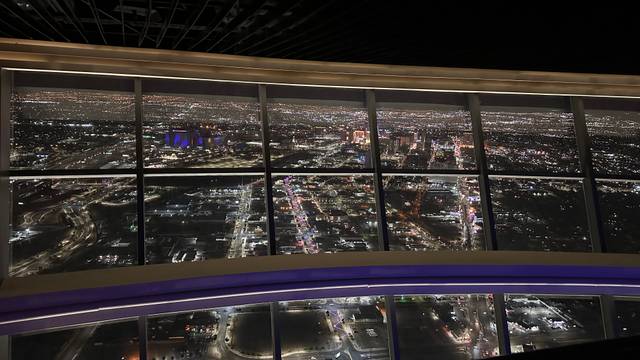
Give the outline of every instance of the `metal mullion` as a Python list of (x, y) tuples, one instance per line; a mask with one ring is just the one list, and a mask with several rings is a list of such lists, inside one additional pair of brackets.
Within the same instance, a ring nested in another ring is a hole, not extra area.
[(375, 173), (373, 169), (362, 169), (340, 168), (271, 168), (271, 173), (286, 174), (302, 174), (300, 175), (309, 174), (323, 173), (330, 174), (341, 174), (345, 173), (357, 175), (362, 174), (366, 175)]
[(577, 97), (571, 97), (571, 110), (573, 113), (576, 138), (581, 168), (584, 175), (583, 182), (584, 197), (590, 236), (593, 252), (605, 252), (605, 245), (599, 220), (600, 218), (597, 196), (597, 189), (595, 179), (593, 173), (590, 146), (590, 138), (587, 130), (584, 109), (584, 105), (582, 99)]
[(384, 169), (383, 172), (385, 176), (399, 174), (399, 175), (416, 176), (424, 175), (425, 176), (475, 176), (479, 175), (479, 171), (472, 169), (468, 170), (448, 169)]
[(277, 302), (270, 303), (271, 323), (272, 350), (272, 360), (282, 360), (281, 351), (281, 342), (279, 322), (280, 317), (279, 308), (279, 303)]
[(478, 176), (483, 220), (483, 231), (485, 242), (485, 246), (486, 250), (498, 250), (494, 222), (490, 191), (489, 179), (487, 167), (481, 118), (479, 97), (475, 94), (469, 94), (467, 97), (468, 108), (471, 114), (472, 124), (472, 129), (474, 141), (474, 149), (477, 167), (480, 176)]
[(497, 332), (499, 352), (501, 356), (512, 354), (511, 353), (509, 334), (508, 325), (506, 313), (505, 294), (501, 293), (493, 293), (494, 305), (494, 312), (496, 319), (496, 328)]
[(258, 85), (258, 94), (260, 106), (260, 116), (262, 124), (263, 152), (265, 195), (265, 205), (267, 213), (267, 225), (266, 223), (269, 246), (269, 255), (277, 255), (277, 246), (275, 236), (275, 232), (272, 182), (272, 173), (270, 157), (270, 133), (267, 104), (267, 92), (266, 85)]
[(0, 213), (0, 226), (2, 226), (2, 231), (0, 231), (0, 284), (4, 278), (8, 277), (10, 262), (9, 247), (10, 229), (10, 225), (12, 217), (12, 210), (10, 177), (8, 175), (8, 171), (10, 167), (10, 134), (11, 130), (10, 115), (10, 96), (12, 88), (13, 76), (13, 72), (3, 69), (0, 72), (0, 208), (3, 209)]
[[(491, 198), (487, 162), (484, 145), (484, 136), (482, 128), (482, 123), (479, 98), (477, 94), (467, 94), (467, 101), (468, 108), (471, 114), (474, 143), (474, 149), (477, 166), (479, 173), (479, 188), (480, 192), (483, 221), (483, 230), (486, 250), (498, 250)], [(498, 346), (500, 355), (507, 355), (511, 354), (508, 326), (506, 315), (505, 301), (504, 294), (500, 293), (493, 294), (494, 304), (494, 312), (496, 319), (496, 329), (498, 341)]]
[(134, 82), (135, 108), (135, 125), (136, 147), (136, 175), (137, 197), (137, 229), (138, 233), (137, 242), (137, 255), (138, 265), (145, 265), (145, 242), (144, 189), (144, 169), (143, 138), (143, 115), (142, 82), (141, 78), (136, 78)]
[(387, 319), (387, 329), (389, 352), (390, 360), (396, 360), (401, 359), (400, 355), (399, 346), (398, 335), (397, 318), (395, 302), (393, 295), (385, 295), (385, 304)]
[(600, 298), (601, 312), (603, 325), (604, 335), (604, 339), (613, 339), (621, 336), (617, 334), (616, 317), (615, 302), (613, 296), (609, 295), (601, 295)]
[(137, 322), (138, 328), (139, 350), (139, 360), (147, 360), (148, 356), (148, 351), (147, 320), (147, 316), (138, 316)]
[[(10, 227), (12, 208), (10, 184), (10, 179), (7, 173), (10, 167), (10, 134), (11, 130), (10, 117), (10, 96), (12, 88), (13, 72), (3, 69), (0, 72), (0, 208), (4, 209), (0, 213), (0, 225), (3, 229), (0, 233), (0, 285), (8, 275), (10, 261), (9, 250)], [(4, 335), (0, 337), (0, 358), (11, 359), (11, 336)]]
[(240, 175), (248, 173), (258, 173), (262, 174), (264, 172), (264, 168), (260, 167), (254, 167), (250, 168), (147, 168), (143, 171), (145, 175), (173, 175), (175, 174), (180, 175), (217, 174), (223, 174)]
[[(576, 137), (576, 144), (578, 148), (581, 169), (584, 175), (583, 182), (583, 190), (591, 243), (593, 252), (606, 252), (606, 248), (600, 220), (601, 218), (599, 208), (596, 182), (593, 170), (591, 154), (591, 140), (589, 136), (585, 117), (584, 104), (582, 99), (578, 97), (571, 97), (570, 106), (573, 114)], [(600, 296), (601, 313), (605, 339), (616, 338), (615, 317), (615, 308), (612, 296), (608, 295)]]
[(385, 210), (384, 194), (381, 163), (380, 158), (378, 130), (377, 129), (377, 119), (375, 93), (371, 88), (365, 91), (365, 101), (367, 109), (370, 135), (371, 160), (373, 164), (374, 174), (375, 198), (376, 203), (378, 239), (379, 244), (377, 248), (381, 251), (389, 251), (389, 241), (387, 229), (387, 220)]
[[(270, 157), (270, 130), (268, 117), (267, 98), (267, 86), (261, 83), (258, 87), (258, 98), (260, 106), (260, 111), (259, 113), (262, 125), (262, 129), (264, 176), (264, 182), (265, 204), (267, 215), (267, 224), (266, 224), (269, 248), (268, 256), (273, 256), (277, 255), (277, 245), (275, 237), (274, 211), (273, 202), (272, 177)], [(270, 302), (270, 309), (271, 333), (272, 356), (273, 360), (281, 360), (281, 344), (279, 320), (279, 302)]]
[(44, 177), (54, 177), (58, 176), (62, 177), (75, 176), (87, 176), (98, 177), (101, 175), (110, 176), (128, 176), (137, 174), (137, 169), (52, 169), (42, 170), (20, 169), (8, 170), (9, 177), (35, 178)]
[(500, 171), (491, 170), (488, 174), (489, 177), (496, 177), (513, 178), (517, 177), (528, 178), (548, 178), (571, 179), (582, 179), (584, 176), (580, 173), (553, 173), (541, 171), (514, 171), (510, 170)]

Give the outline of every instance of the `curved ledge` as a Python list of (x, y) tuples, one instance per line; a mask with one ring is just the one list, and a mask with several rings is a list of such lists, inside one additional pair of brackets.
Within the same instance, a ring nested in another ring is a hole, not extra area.
[(522, 93), (636, 97), (640, 97), (640, 76), (503, 70), (473, 69), (366, 64), (276, 59), (245, 56), (214, 54), (172, 50), (140, 49), (121, 47), (0, 38), (0, 66), (8, 68), (20, 68), (56, 71), (71, 71), (124, 74), (131, 76), (146, 76), (207, 79), (264, 83), (390, 89), (416, 89), (481, 92)]
[(501, 251), (466, 253), (442, 252), (433, 253), (386, 252), (325, 254), (310, 256), (277, 256), (208, 261), (196, 263), (167, 264), (6, 279), (0, 288), (0, 335), (24, 332), (47, 328), (143, 315), (254, 303), (328, 297), (398, 294), (515, 293), (640, 295), (640, 263), (638, 255), (518, 252)]

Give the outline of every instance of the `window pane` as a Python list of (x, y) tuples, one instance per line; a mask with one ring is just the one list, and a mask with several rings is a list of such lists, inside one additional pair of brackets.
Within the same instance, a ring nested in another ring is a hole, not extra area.
[(603, 228), (606, 244), (606, 250), (610, 252), (633, 253), (640, 253), (640, 223), (638, 222), (637, 215), (640, 210), (640, 182), (631, 182), (598, 180), (598, 190), (600, 198), (599, 202)]
[(256, 85), (231, 84), (201, 81), (184, 81), (144, 80), (143, 85), (145, 166), (152, 168), (190, 168), (194, 167), (221, 168), (254, 167), (262, 167), (262, 134)]
[(152, 360), (193, 358), (194, 359), (213, 359), (272, 358), (270, 305), (246, 305), (241, 306), (221, 308), (176, 314), (155, 316), (148, 319), (148, 358)]
[(10, 162), (11, 168), (30, 169), (89, 169), (134, 168), (136, 163), (135, 153), (134, 97), (133, 80), (101, 77), (85, 77), (48, 74), (33, 72), (15, 72), (13, 92), (11, 96), (11, 141)]
[(592, 161), (595, 173), (627, 176), (631, 175), (640, 176), (640, 102), (636, 100), (616, 99), (593, 99), (585, 99), (585, 115), (588, 131), (591, 139)]
[(499, 355), (493, 300), (491, 295), (404, 295), (395, 297), (399, 347), (401, 359), (469, 359), (484, 358)]
[(97, 323), (80, 327), (50, 332), (13, 336), (11, 338), (11, 356), (13, 360), (32, 359), (56, 359), (93, 360), (100, 359), (109, 360), (113, 359), (132, 360), (139, 359), (138, 329), (136, 320), (123, 322), (102, 324)]
[(386, 176), (384, 180), (384, 190), (390, 246), (391, 250), (484, 250), (481, 208), (478, 183), (476, 177), (394, 176)]
[(489, 170), (500, 171), (567, 173), (576, 173), (580, 170), (573, 119), (573, 114), (564, 110), (563, 99), (530, 96), (526, 97), (496, 96), (480, 96), (483, 105), (481, 111), (483, 131), (485, 132), (485, 148)]
[(134, 177), (116, 177), (112, 178), (46, 179), (11, 180), (13, 212), (12, 217), (10, 246), (11, 258), (10, 275), (15, 276), (25, 276), (38, 273), (50, 273), (131, 265), (137, 263), (137, 254), (136, 181)]
[(578, 180), (544, 179), (493, 178), (490, 182), (498, 246), (499, 250), (561, 251), (591, 251), (591, 243), (589, 238), (582, 186), (582, 182)]
[(599, 340), (603, 339), (604, 333), (600, 308), (600, 300), (596, 297), (543, 296), (536, 295), (505, 295), (506, 309), (511, 347), (511, 352), (521, 352)]
[(623, 298), (615, 300), (615, 306), (617, 322), (616, 321), (618, 335), (623, 337), (630, 336), (636, 336), (640, 335), (640, 298)]
[(323, 299), (285, 302), (280, 304), (279, 321), (283, 358), (307, 359), (346, 358), (366, 358), (389, 359), (387, 329), (384, 298), (380, 297), (352, 297), (346, 298)]
[(465, 109), (464, 94), (455, 94), (376, 91), (377, 113), (381, 161), (383, 168), (400, 169), (475, 169), (471, 118), (470, 112)]
[(370, 168), (370, 157), (369, 130), (366, 110), (363, 103), (364, 93), (360, 90), (272, 86), (268, 90), (269, 101), (268, 106), (268, 115), (270, 126), (271, 140), (270, 149), (272, 167), (279, 168)]
[(266, 219), (264, 200), (264, 182), (261, 176), (179, 176), (177, 177), (146, 177), (145, 182), (146, 263), (158, 263), (196, 261), (217, 258), (233, 258), (267, 254)]
[(372, 176), (273, 176), (273, 192), (276, 239), (279, 254), (301, 253), (312, 254), (322, 252), (360, 251), (376, 250), (378, 246), (376, 209)]

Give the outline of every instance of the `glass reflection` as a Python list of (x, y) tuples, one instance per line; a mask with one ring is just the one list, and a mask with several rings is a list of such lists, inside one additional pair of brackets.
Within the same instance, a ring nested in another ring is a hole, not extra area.
[(276, 240), (279, 254), (301, 253), (312, 254), (323, 252), (364, 251), (376, 250), (378, 245), (376, 209), (372, 176), (273, 176), (273, 193)]
[(11, 356), (12, 360), (36, 359), (110, 360), (114, 359), (127, 360), (139, 360), (138, 329), (136, 320), (123, 322), (102, 324), (97, 323), (75, 328), (34, 334), (11, 336)]
[(145, 190), (146, 258), (148, 263), (174, 263), (205, 260), (215, 258), (234, 258), (257, 255), (266, 255), (268, 251), (266, 232), (266, 217), (264, 201), (264, 182), (261, 176), (183, 176), (179, 177), (150, 177), (145, 180)]
[(272, 352), (272, 345), (270, 309), (270, 305), (246, 305), (183, 313), (150, 317), (147, 324), (148, 348), (148, 356), (150, 360), (173, 359), (266, 359), (271, 358)]
[(477, 179), (472, 177), (400, 176), (386, 176), (384, 180), (384, 190), (390, 246), (391, 250), (412, 250), (416, 251), (427, 250), (479, 250), (484, 248), (482, 222), (479, 189)]
[(505, 178), (495, 178), (490, 181), (498, 247), (501, 250), (562, 251), (591, 251), (591, 244), (588, 234), (582, 182), (578, 180)]
[(505, 295), (506, 309), (511, 347), (511, 352), (521, 352), (599, 340), (603, 338), (604, 334), (600, 309), (600, 300), (596, 297), (548, 296), (533, 295)]
[(137, 248), (136, 183), (135, 177), (122, 178), (36, 179), (11, 181), (13, 204), (10, 245), (11, 258), (10, 275), (17, 276), (101, 268), (130, 265), (137, 263), (136, 256)]
[(385, 304), (382, 297), (351, 297), (345, 298), (293, 301), (280, 303), (279, 323), (282, 347), (282, 357), (288, 359), (301, 359), (352, 358), (363, 359), (367, 358), (384, 359), (389, 359)]
[(492, 295), (403, 295), (395, 297), (400, 355), (402, 359), (422, 359), (426, 358), (449, 359), (474, 359), (498, 356), (498, 344)]

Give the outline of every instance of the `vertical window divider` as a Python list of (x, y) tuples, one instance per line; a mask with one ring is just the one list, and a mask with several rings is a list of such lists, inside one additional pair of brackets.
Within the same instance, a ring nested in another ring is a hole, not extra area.
[[(143, 135), (143, 117), (142, 82), (141, 78), (134, 78), (135, 117), (136, 156), (136, 169), (137, 205), (137, 261), (138, 265), (145, 265), (145, 241), (144, 190), (144, 168)], [(148, 347), (147, 342), (147, 316), (140, 316), (137, 320), (138, 329), (139, 351), (140, 360), (146, 360)]]
[[(583, 99), (579, 97), (570, 97), (570, 106), (574, 119), (574, 125), (576, 133), (576, 139), (580, 160), (580, 164), (583, 175), (583, 187), (584, 197), (590, 236), (592, 247), (592, 251), (597, 253), (606, 252), (606, 246), (604, 239), (600, 220), (601, 216), (598, 201), (597, 189), (595, 177), (593, 170), (591, 151), (591, 140), (588, 133), (586, 122)], [(611, 295), (600, 295), (600, 301), (605, 339), (616, 338), (614, 301)]]
[(142, 82), (141, 78), (134, 78), (134, 85), (135, 107), (135, 126), (136, 148), (136, 176), (137, 198), (137, 261), (138, 265), (145, 265), (145, 241), (144, 190), (144, 172), (143, 129), (143, 110), (142, 87)]
[[(387, 222), (385, 209), (382, 170), (380, 156), (376, 106), (375, 91), (368, 88), (365, 92), (365, 101), (367, 109), (370, 137), (371, 157), (374, 173), (375, 199), (376, 203), (378, 239), (379, 245), (379, 251), (390, 251), (387, 227)], [(385, 295), (385, 301), (387, 320), (387, 330), (389, 354), (391, 360), (395, 360), (400, 359), (398, 338), (396, 309), (393, 295)]]
[[(479, 173), (478, 180), (480, 193), (483, 222), (483, 233), (485, 241), (485, 249), (488, 251), (494, 251), (498, 250), (497, 242), (491, 198), (487, 162), (484, 144), (484, 135), (482, 127), (482, 122), (480, 106), (480, 100), (478, 94), (467, 94), (467, 105), (471, 115), (474, 144), (474, 152), (477, 168)], [(505, 298), (503, 293), (493, 293), (494, 305), (494, 311), (496, 319), (496, 328), (500, 355), (508, 355), (511, 353), (505, 303)]]
[(9, 172), (10, 164), (10, 138), (11, 128), (10, 119), (11, 113), (10, 100), (10, 96), (13, 83), (13, 72), (5, 69), (0, 70), (0, 206), (3, 210), (0, 213), (0, 224), (2, 224), (2, 231), (0, 231), (0, 283), (8, 276), (10, 260), (9, 249), (10, 229), (12, 208)]
[(599, 221), (599, 209), (597, 201), (597, 190), (593, 172), (590, 148), (590, 138), (587, 130), (585, 117), (584, 106), (582, 99), (577, 97), (571, 97), (571, 110), (573, 114), (576, 139), (580, 161), (580, 165), (583, 176), (583, 185), (589, 230), (592, 247), (593, 252), (605, 252), (605, 246)]
[(494, 310), (496, 321), (496, 329), (498, 340), (499, 354), (503, 356), (511, 354), (510, 342), (508, 325), (506, 313), (505, 294), (503, 293), (493, 293), (494, 305)]
[[(259, 113), (262, 129), (264, 176), (265, 207), (267, 214), (267, 234), (269, 247), (268, 256), (272, 256), (277, 255), (277, 245), (275, 237), (272, 179), (270, 157), (270, 131), (267, 104), (267, 88), (265, 84), (258, 84), (258, 96), (260, 109)], [(279, 321), (279, 302), (270, 302), (270, 309), (271, 333), (272, 357), (275, 360), (281, 360), (281, 345)]]
[[(0, 285), (4, 279), (8, 277), (8, 272), (10, 259), (9, 254), (9, 247), (10, 229), (12, 206), (10, 198), (10, 184), (8, 172), (9, 168), (10, 140), (10, 94), (12, 86), (12, 78), (13, 73), (3, 68), (0, 72), (0, 207), (6, 210), (0, 212), (0, 223), (4, 227), (0, 234)], [(0, 358), (11, 359), (11, 348), (10, 338), (7, 334), (0, 337)]]
[(368, 88), (365, 92), (365, 99), (367, 110), (370, 135), (371, 157), (374, 173), (375, 198), (377, 217), (378, 247), (380, 251), (389, 251), (389, 241), (387, 229), (387, 222), (385, 209), (382, 171), (380, 158), (379, 141), (377, 125), (377, 115), (376, 108), (375, 91)]
[(484, 136), (482, 126), (480, 107), (480, 101), (477, 94), (467, 94), (467, 105), (471, 114), (472, 126), (472, 130), (474, 142), (474, 153), (476, 160), (476, 165), (479, 173), (478, 177), (482, 211), (483, 223), (483, 231), (485, 242), (485, 246), (486, 250), (498, 250), (491, 198), (484, 142)]
[(148, 358), (147, 325), (147, 316), (139, 316), (137, 320), (139, 339), (139, 360), (147, 360)]
[(267, 89), (265, 84), (258, 84), (258, 95), (260, 107), (259, 114), (261, 120), (262, 126), (263, 156), (264, 172), (264, 180), (265, 204), (267, 215), (267, 225), (266, 223), (269, 248), (269, 255), (277, 255), (277, 246), (275, 236), (274, 211), (272, 193), (273, 195), (270, 155), (270, 133), (267, 104)]
[(397, 319), (395, 302), (394, 295), (385, 295), (385, 303), (387, 319), (387, 327), (388, 341), (390, 360), (397, 360), (401, 359), (400, 355), (398, 337)]

